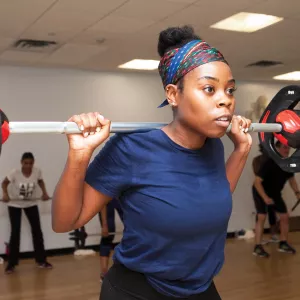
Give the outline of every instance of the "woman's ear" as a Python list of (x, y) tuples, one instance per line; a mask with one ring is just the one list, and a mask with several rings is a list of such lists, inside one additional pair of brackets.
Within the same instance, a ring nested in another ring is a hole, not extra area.
[(177, 100), (178, 87), (175, 85), (170, 84), (166, 86), (165, 90), (166, 96), (167, 101), (168, 100), (170, 106), (175, 107), (178, 105)]

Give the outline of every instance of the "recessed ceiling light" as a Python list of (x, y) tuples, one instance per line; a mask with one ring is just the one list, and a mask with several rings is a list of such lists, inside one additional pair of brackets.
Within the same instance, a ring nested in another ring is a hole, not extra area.
[(300, 81), (300, 71), (296, 71), (292, 72), (284, 74), (278, 75), (273, 77), (273, 79), (278, 80), (296, 81)]
[(215, 24), (210, 26), (212, 28), (226, 30), (243, 32), (247, 32), (249, 33), (254, 32), (266, 27), (274, 24), (283, 20), (283, 18), (275, 16), (262, 14), (252, 13), (240, 12)]
[(147, 60), (139, 59), (135, 59), (119, 66), (117, 67), (119, 68), (128, 69), (147, 70), (154, 70), (158, 68), (159, 62), (160, 61), (154, 60)]

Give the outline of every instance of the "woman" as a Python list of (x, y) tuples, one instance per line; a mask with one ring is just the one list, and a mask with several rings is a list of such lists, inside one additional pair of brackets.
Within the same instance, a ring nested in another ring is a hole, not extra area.
[(114, 247), (113, 242), (115, 235), (113, 234), (116, 230), (115, 217), (115, 210), (116, 210), (122, 222), (123, 219), (123, 213), (119, 201), (116, 199), (112, 199), (107, 205), (103, 207), (103, 208), (99, 214), (100, 223), (102, 227), (102, 235), (99, 249), (100, 257), (100, 265), (101, 269), (100, 280), (102, 282), (106, 273), (107, 273), (109, 264), (109, 258), (110, 254)]
[[(12, 170), (2, 183), (3, 195), (3, 201), (8, 203), (8, 209), (11, 227), (11, 233), (9, 247), (8, 263), (5, 270), (6, 274), (10, 274), (14, 272), (16, 266), (18, 265), (19, 257), (21, 222), (22, 209), (25, 213), (31, 226), (32, 237), (35, 254), (35, 259), (38, 267), (43, 268), (51, 269), (52, 265), (47, 261), (44, 246), (43, 236), (40, 223), (39, 212), (35, 194), (37, 185), (42, 189), (42, 200), (48, 200), (49, 198), (40, 169), (34, 167), (34, 155), (30, 152), (26, 152), (22, 155), (21, 162), (21, 169), (16, 169)], [(10, 192), (8, 189), (9, 185), (11, 187)]]
[[(69, 151), (65, 168), (56, 188), (53, 204), (53, 229), (57, 232), (66, 232), (84, 225), (99, 212), (112, 198), (117, 197), (122, 205), (124, 220), (124, 231), (122, 241), (115, 249), (114, 262), (104, 279), (101, 291), (101, 300), (149, 299), (221, 299), (212, 280), (221, 269), (224, 261), (224, 251), (228, 222), (232, 209), (232, 195), (243, 169), (251, 147), (252, 140), (247, 131), (250, 125), (250, 120), (233, 115), (235, 104), (234, 96), (235, 82), (228, 64), (220, 52), (200, 39), (189, 26), (180, 28), (169, 28), (159, 34), (158, 51), (161, 57), (159, 71), (166, 94), (166, 99), (161, 106), (171, 105), (173, 112), (173, 121), (162, 129), (130, 134), (117, 134), (108, 141), (89, 166), (93, 151), (109, 137), (110, 129), (110, 122), (98, 113), (83, 114), (71, 117), (69, 121), (76, 122), (83, 132), (82, 135), (68, 135)], [(225, 164), (223, 144), (220, 139), (225, 133), (231, 121), (232, 130), (228, 135), (235, 147)]]

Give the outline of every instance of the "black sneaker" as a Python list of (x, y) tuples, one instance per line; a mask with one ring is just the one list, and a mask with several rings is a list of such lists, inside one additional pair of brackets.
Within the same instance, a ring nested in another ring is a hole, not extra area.
[(51, 263), (50, 265), (50, 263), (46, 261), (47, 262), (41, 263), (39, 263), (38, 266), (39, 268), (48, 269), (52, 269), (53, 267)]
[(9, 275), (10, 274), (14, 273), (15, 270), (15, 266), (11, 264), (8, 264), (5, 270), (5, 274)]
[(267, 253), (264, 249), (262, 245), (256, 245), (254, 248), (253, 255), (257, 256), (262, 257), (268, 258), (270, 256), (269, 253)]
[(281, 252), (289, 253), (294, 254), (296, 253), (296, 250), (292, 247), (285, 241), (281, 241), (279, 245), (278, 251)]

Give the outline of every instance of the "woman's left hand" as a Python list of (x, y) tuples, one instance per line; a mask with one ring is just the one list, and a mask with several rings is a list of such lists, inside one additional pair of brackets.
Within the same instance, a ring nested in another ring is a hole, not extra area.
[(48, 194), (43, 194), (42, 196), (42, 200), (45, 201), (49, 200), (50, 198)]
[(251, 124), (251, 120), (248, 119), (244, 117), (238, 116), (233, 116), (231, 124), (231, 131), (227, 134), (229, 138), (230, 138), (234, 145), (235, 149), (245, 151), (250, 151), (252, 144), (252, 138), (250, 134), (248, 132), (248, 128), (249, 128)]

